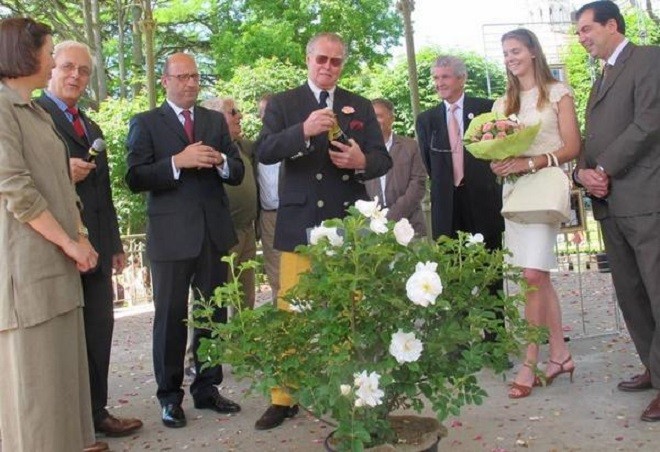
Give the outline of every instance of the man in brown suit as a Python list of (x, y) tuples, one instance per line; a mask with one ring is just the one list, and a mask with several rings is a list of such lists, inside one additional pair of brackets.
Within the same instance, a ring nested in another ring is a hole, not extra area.
[(407, 218), (415, 231), (416, 236), (426, 236), (426, 224), (422, 210), (421, 202), (425, 192), (426, 174), (417, 143), (413, 139), (393, 134), (392, 127), (394, 120), (394, 105), (386, 99), (379, 98), (371, 101), (382, 132), (383, 138), (393, 163), (392, 167), (386, 175), (365, 182), (368, 195), (372, 198), (378, 196), (380, 203), (389, 209), (387, 216), (387, 220), (398, 221), (403, 218)]
[[(577, 31), (580, 42), (592, 57), (604, 60), (604, 71), (592, 88), (586, 111), (584, 150), (573, 178), (586, 189), (593, 201), (594, 218), (600, 220), (619, 305), (641, 360), (646, 368), (645, 372), (619, 384), (618, 388), (623, 391), (640, 391), (660, 387), (660, 279), (658, 275), (660, 260), (660, 73), (660, 48), (655, 46), (636, 46), (625, 38), (625, 24), (617, 5), (608, 1), (597, 1), (582, 6), (577, 13), (578, 20)], [(643, 421), (660, 421), (660, 395), (650, 403), (641, 416)]]

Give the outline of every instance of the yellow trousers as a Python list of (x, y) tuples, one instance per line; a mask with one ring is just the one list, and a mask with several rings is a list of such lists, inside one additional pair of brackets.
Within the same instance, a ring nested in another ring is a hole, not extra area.
[[(310, 269), (310, 261), (308, 258), (292, 252), (282, 252), (280, 259), (280, 285), (279, 296), (277, 300), (277, 308), (283, 310), (290, 310), (290, 305), (280, 296), (286, 293), (298, 283), (300, 274)], [(271, 390), (271, 400), (272, 404), (286, 406), (292, 406), (296, 403), (286, 390), (281, 387), (276, 387)]]

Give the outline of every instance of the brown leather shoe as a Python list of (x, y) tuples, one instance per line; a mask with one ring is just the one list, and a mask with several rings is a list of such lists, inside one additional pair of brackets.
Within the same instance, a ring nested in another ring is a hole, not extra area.
[(652, 389), (652, 384), (651, 379), (650, 372), (648, 369), (643, 373), (635, 376), (628, 380), (621, 381), (617, 386), (618, 389), (625, 392), (637, 392)]
[(641, 421), (652, 422), (656, 422), (660, 421), (660, 393), (647, 407), (641, 416)]
[(84, 448), (82, 452), (100, 452), (109, 451), (109, 448), (107, 443), (98, 441), (93, 444)]
[(96, 432), (104, 435), (108, 437), (121, 437), (129, 435), (138, 430), (144, 425), (141, 420), (133, 418), (120, 418), (109, 415), (96, 426)]

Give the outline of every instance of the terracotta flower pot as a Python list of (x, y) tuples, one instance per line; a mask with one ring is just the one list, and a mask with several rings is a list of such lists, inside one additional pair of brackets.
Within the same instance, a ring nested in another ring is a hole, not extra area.
[[(392, 428), (397, 434), (400, 442), (394, 445), (390, 444), (384, 444), (365, 449), (370, 452), (437, 452), (440, 439), (448, 434), (447, 429), (435, 418), (410, 415), (398, 415), (389, 417)], [(334, 431), (326, 438), (324, 445), (327, 452), (335, 452), (338, 450), (334, 446), (332, 438)]]

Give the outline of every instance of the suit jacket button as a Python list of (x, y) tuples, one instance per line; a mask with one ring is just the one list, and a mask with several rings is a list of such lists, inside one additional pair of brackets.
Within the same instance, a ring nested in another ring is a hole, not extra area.
[(351, 177), (347, 174), (343, 174), (345, 175), (342, 175), (342, 181), (348, 181), (350, 178)]
[(318, 181), (322, 180), (323, 176), (323, 174), (321, 173), (317, 173), (315, 176), (317, 180), (320, 180)]
[(324, 206), (324, 202), (323, 200), (319, 200), (318, 202), (317, 200), (317, 207), (322, 208)]

